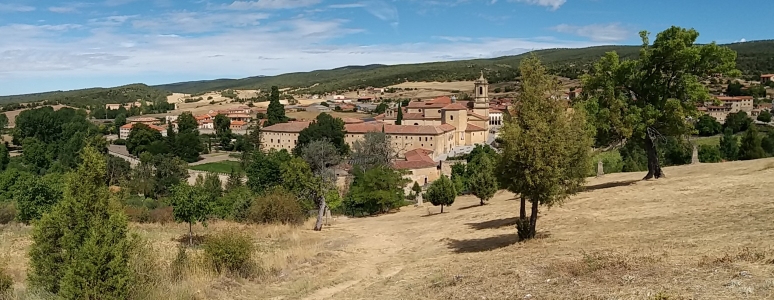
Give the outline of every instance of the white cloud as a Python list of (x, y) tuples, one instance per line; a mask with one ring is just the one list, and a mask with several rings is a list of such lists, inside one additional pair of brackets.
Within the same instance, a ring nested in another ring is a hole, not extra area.
[(255, 1), (235, 1), (228, 5), (223, 8), (236, 10), (257, 9), (286, 9), (304, 7), (311, 6), (319, 3), (323, 0), (259, 0)]
[(111, 16), (102, 18), (92, 19), (88, 20), (88, 24), (94, 26), (102, 27), (115, 26), (119, 26), (123, 24), (128, 20), (137, 17), (136, 15), (131, 16), (123, 15), (119, 15), (115, 16)]
[(74, 7), (66, 7), (64, 6), (58, 7), (54, 6), (56, 7), (49, 7), (48, 10), (52, 12), (59, 13), (68, 13), (75, 12), (78, 10)]
[(34, 11), (37, 9), (34, 7), (25, 5), (8, 3), (10, 4), (0, 3), (0, 12), (27, 12)]
[(745, 38), (741, 38), (740, 40), (733, 41), (736, 43), (742, 43), (747, 41)]
[(562, 33), (566, 33), (588, 38), (597, 42), (615, 42), (624, 40), (630, 37), (631, 32), (617, 23), (613, 23), (611, 24), (594, 24), (583, 26), (578, 26), (565, 24), (561, 24), (551, 28), (553, 30)]
[(259, 25), (261, 20), (267, 19), (269, 15), (265, 13), (241, 13), (193, 12), (174, 12), (172, 13), (167, 13), (155, 18), (137, 19), (131, 22), (134, 29), (155, 31), (197, 33), (219, 31), (235, 27), (250, 27)]
[(455, 36), (434, 36), (431, 38), (443, 40), (451, 42), (471, 41), (473, 39), (469, 37)]
[(544, 6), (548, 7), (552, 10), (555, 10), (562, 6), (562, 5), (566, 3), (566, 0), (507, 0), (510, 2), (520, 2), (533, 5)]
[(362, 8), (380, 20), (390, 23), (393, 27), (397, 27), (399, 24), (399, 12), (395, 6), (383, 0), (368, 0), (356, 3), (330, 5), (327, 7), (336, 9), (357, 8)]

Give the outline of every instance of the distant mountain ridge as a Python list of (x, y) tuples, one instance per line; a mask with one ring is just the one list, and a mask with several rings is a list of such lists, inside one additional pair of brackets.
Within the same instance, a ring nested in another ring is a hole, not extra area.
[[(0, 96), (0, 104), (40, 101), (46, 100), (71, 102), (93, 98), (98, 95), (102, 99), (90, 99), (89, 103), (107, 103), (126, 99), (126, 88), (130, 86), (131, 94), (158, 97), (159, 93), (168, 93), (172, 92), (192, 94), (230, 89), (267, 89), (274, 85), (284, 88), (293, 88), (310, 93), (320, 93), (370, 87), (382, 87), (409, 81), (460, 81), (477, 79), (482, 69), (491, 83), (511, 81), (518, 76), (518, 63), (533, 52), (540, 58), (553, 74), (571, 78), (576, 78), (607, 52), (615, 51), (623, 58), (637, 58), (640, 46), (618, 46), (612, 45), (583, 48), (570, 48), (538, 50), (518, 55), (493, 58), (396, 65), (375, 64), (360, 66), (346, 66), (333, 69), (290, 73), (273, 76), (255, 76), (239, 79), (222, 79), (182, 82), (151, 86), (136, 84), (113, 88), (97, 88), (69, 91), (61, 91), (9, 96)], [(737, 52), (737, 66), (745, 75), (754, 77), (764, 73), (774, 73), (774, 40), (724, 44)]]

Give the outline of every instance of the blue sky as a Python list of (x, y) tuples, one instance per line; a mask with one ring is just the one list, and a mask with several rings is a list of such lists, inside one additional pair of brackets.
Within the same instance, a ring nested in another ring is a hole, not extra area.
[(744, 4), (713, 0), (653, 0), (649, 1), (619, 0), (254, 0), (120, 0), (66, 1), (0, 0), (0, 95), (95, 87), (107, 87), (133, 83), (161, 84), (182, 81), (267, 75), (332, 68), (350, 65), (408, 63), (490, 57), (522, 53), (531, 49), (566, 47), (582, 47), (606, 44), (639, 44), (637, 31), (646, 30), (656, 33), (672, 25), (696, 28), (702, 34), (699, 41), (725, 43), (773, 38), (770, 17), (774, 11), (774, 2), (759, 0), (747, 0)]

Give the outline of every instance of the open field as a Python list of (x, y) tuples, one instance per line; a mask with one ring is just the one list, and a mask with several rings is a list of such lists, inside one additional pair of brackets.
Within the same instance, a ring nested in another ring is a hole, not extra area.
[[(248, 226), (216, 221), (206, 228), (194, 226), (195, 233), (209, 234), (232, 226), (249, 233), (260, 247), (256, 256), (267, 271), (266, 275), (250, 280), (220, 277), (204, 272), (164, 287), (158, 299), (524, 299), (731, 299), (774, 299), (774, 202), (771, 197), (771, 179), (774, 174), (774, 159), (664, 168), (667, 179), (639, 182), (644, 173), (611, 174), (589, 180), (586, 191), (551, 209), (542, 208), (538, 223), (539, 239), (518, 243), (514, 225), (518, 212), (518, 202), (512, 194), (500, 191), (487, 206), (478, 206), (478, 200), (468, 196), (462, 197), (444, 214), (438, 214), (439, 207), (405, 207), (398, 212), (382, 216), (352, 219), (340, 217), (319, 233), (311, 231), (311, 221), (299, 228), (280, 226)], [(19, 290), (23, 289), (30, 228), (25, 226), (9, 225), (0, 228), (0, 249)], [(163, 261), (168, 263), (175, 255), (177, 242), (171, 241), (186, 232), (186, 225), (132, 225), (132, 230), (149, 239)]]

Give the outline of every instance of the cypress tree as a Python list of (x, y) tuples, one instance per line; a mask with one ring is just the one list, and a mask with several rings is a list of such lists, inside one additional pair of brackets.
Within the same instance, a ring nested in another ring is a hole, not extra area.
[(270, 99), (270, 103), (267, 109), (267, 120), (264, 126), (271, 126), (276, 124), (288, 122), (288, 119), (285, 114), (284, 105), (281, 104), (279, 100), (279, 91), (277, 86), (272, 86), (271, 89)]
[(765, 157), (766, 155), (761, 143), (762, 139), (759, 135), (755, 125), (749, 126), (741, 140), (741, 144), (739, 148), (739, 158), (742, 160), (746, 160), (759, 159)]
[(395, 124), (398, 125), (402, 125), (403, 115), (401, 106), (399, 104), (398, 109), (397, 118)]

